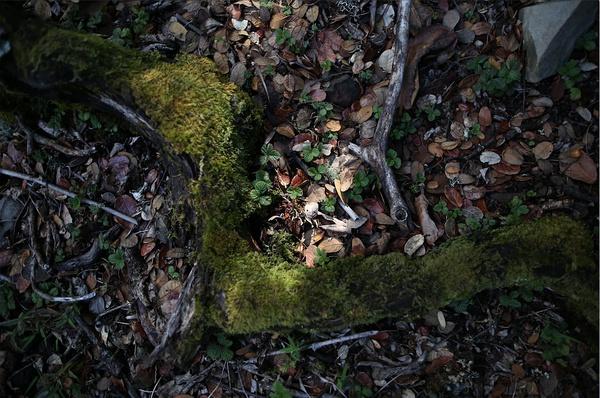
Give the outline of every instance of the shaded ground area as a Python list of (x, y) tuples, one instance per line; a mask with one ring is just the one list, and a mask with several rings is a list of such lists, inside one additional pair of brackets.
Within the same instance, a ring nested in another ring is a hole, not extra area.
[[(395, 7), (381, 2), (373, 24), (368, 6), (350, 2), (283, 3), (242, 1), (232, 5), (216, 2), (75, 3), (37, 0), (32, 11), (69, 28), (98, 33), (120, 44), (168, 55), (186, 52), (213, 57), (223, 75), (250, 91), (266, 110), (265, 144), (255, 169), (254, 198), (266, 221), (255, 229), (256, 250), (265, 250), (283, 234), (297, 244), (297, 257), (313, 268), (335, 256), (362, 255), (398, 250), (418, 256), (451, 237), (527, 221), (546, 213), (565, 212), (595, 227), (597, 210), (598, 111), (597, 26), (581, 40), (569, 63), (554, 77), (532, 86), (521, 80), (521, 30), (514, 13), (526, 3), (486, 2), (452, 4), (442, 1), (415, 2), (411, 33), (424, 51), (409, 64), (404, 110), (398, 118), (388, 158), (415, 213), (416, 230), (406, 236), (394, 228), (373, 173), (346, 149), (347, 143), (368, 144), (380, 114), (389, 74)], [(189, 269), (186, 239), (170, 221), (164, 169), (142, 138), (122, 138), (120, 122), (83, 109), (42, 102), (28, 115), (1, 115), (1, 168), (14, 174), (2, 177), (0, 208), (0, 396), (308, 396), (516, 396), (597, 396), (597, 347), (585, 343), (596, 340), (597, 326), (587, 325), (562, 309), (561, 298), (541, 287), (487, 292), (414, 321), (392, 320), (331, 334), (271, 333), (249, 336), (208, 335), (189, 369), (161, 362), (146, 370), (139, 364), (156, 344), (175, 305)], [(25, 181), (24, 176), (38, 176), (60, 189)], [(95, 200), (118, 213), (111, 214), (84, 199)], [(325, 346), (312, 351), (309, 344), (322, 342)], [(350, 211), (362, 221), (352, 225)], [(357, 340), (356, 333), (373, 331)], [(137, 227), (124, 218), (134, 217)]]

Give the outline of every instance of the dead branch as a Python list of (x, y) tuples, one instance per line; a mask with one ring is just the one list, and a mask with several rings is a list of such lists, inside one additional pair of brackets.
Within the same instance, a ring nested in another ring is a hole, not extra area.
[(408, 50), (409, 22), (411, 0), (400, 0), (398, 6), (398, 17), (395, 44), (395, 60), (384, 108), (376, 128), (373, 141), (369, 146), (361, 147), (352, 143), (348, 147), (363, 159), (376, 173), (380, 181), (390, 209), (390, 215), (402, 229), (409, 230), (411, 225), (409, 209), (401, 194), (393, 172), (386, 161), (386, 154), (388, 146), (388, 140), (403, 82), (404, 72)]
[[(34, 184), (42, 185), (48, 189), (52, 190), (71, 198), (78, 197), (75, 193), (69, 191), (43, 180), (40, 178), (33, 177), (26, 174), (2, 168), (0, 168), (0, 174), (30, 182)], [(80, 202), (92, 207), (96, 207), (114, 216), (130, 223), (134, 225), (138, 225), (138, 223), (135, 219), (120, 212), (103, 205), (100, 203), (89, 199), (83, 198)]]

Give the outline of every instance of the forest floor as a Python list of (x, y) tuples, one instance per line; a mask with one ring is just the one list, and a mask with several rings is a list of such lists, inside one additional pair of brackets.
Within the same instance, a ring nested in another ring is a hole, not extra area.
[[(31, 12), (67, 28), (101, 35), (119, 44), (172, 57), (182, 52), (211, 57), (224, 77), (245, 89), (265, 110), (265, 140), (255, 167), (252, 197), (265, 220), (253, 231), (256, 250), (264, 250), (283, 236), (297, 246), (296, 257), (305, 267), (317, 267), (335, 257), (400, 251), (418, 257), (454, 236), (479, 234), (502, 225), (513, 225), (551, 213), (565, 213), (588, 224), (594, 240), (598, 240), (598, 24), (580, 39), (571, 59), (555, 76), (533, 85), (523, 79), (522, 30), (516, 14), (529, 2), (414, 0), (411, 18), (411, 45), (401, 103), (387, 157), (413, 214), (416, 227), (409, 235), (395, 227), (373, 172), (346, 148), (348, 143), (370, 144), (381, 113), (392, 67), (396, 5), (379, 1), (373, 14), (367, 2), (285, 2), (241, 0), (235, 3), (194, 1), (84, 2), (33, 0)], [(544, 287), (486, 291), (415, 320), (390, 320), (332, 333), (266, 333), (242, 336), (210, 335), (187, 370), (162, 362), (145, 369), (140, 362), (154, 347), (176, 303), (190, 268), (185, 241), (170, 224), (164, 170), (156, 153), (139, 137), (127, 138), (119, 121), (83, 108), (68, 109), (52, 105), (39, 109), (39, 118), (1, 121), (0, 270), (0, 396), (67, 396), (292, 397), (321, 396), (482, 397), (598, 397), (597, 342), (597, 325), (589, 325), (565, 310), (561, 298)], [(135, 251), (146, 261), (140, 273), (133, 273), (125, 252)], [(131, 300), (131, 286), (141, 286), (143, 300)], [(40, 177), (54, 187), (36, 183), (26, 176)]]

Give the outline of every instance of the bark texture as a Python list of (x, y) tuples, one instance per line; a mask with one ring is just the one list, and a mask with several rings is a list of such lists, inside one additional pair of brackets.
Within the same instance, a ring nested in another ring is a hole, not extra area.
[[(180, 350), (186, 350), (199, 339), (206, 327), (218, 327), (230, 333), (242, 333), (281, 328), (328, 329), (374, 321), (389, 316), (416, 316), (456, 299), (465, 298), (483, 289), (530, 284), (552, 287), (565, 296), (569, 305), (592, 323), (597, 323), (598, 277), (591, 234), (579, 223), (564, 217), (549, 217), (530, 223), (500, 229), (486, 236), (455, 238), (422, 258), (410, 259), (399, 253), (364, 258), (356, 257), (333, 260), (325, 266), (309, 270), (292, 258), (290, 244), (285, 237), (267, 253), (258, 253), (250, 247), (247, 230), (249, 219), (255, 210), (249, 199), (251, 165), (258, 153), (260, 114), (251, 104), (249, 97), (230, 83), (221, 81), (210, 61), (185, 55), (173, 63), (118, 47), (99, 38), (29, 22), (10, 23), (0, 11), (0, 26), (4, 27), (12, 46), (11, 52), (0, 60), (0, 93), (5, 98), (22, 99), (0, 104), (6, 110), (22, 105), (27, 92), (36, 92), (65, 101), (81, 101), (122, 116), (134, 130), (145, 135), (175, 165), (172, 171), (187, 183), (181, 200), (194, 210), (192, 219), (179, 209), (173, 211), (173, 223), (197, 225), (196, 249), (189, 260), (197, 262), (200, 268), (193, 319), (184, 332), (188, 339), (180, 339)], [(192, 168), (183, 164), (180, 156), (183, 152), (193, 160)]]

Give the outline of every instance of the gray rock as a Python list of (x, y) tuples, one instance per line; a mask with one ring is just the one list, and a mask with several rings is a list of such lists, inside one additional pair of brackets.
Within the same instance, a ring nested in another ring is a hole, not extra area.
[(597, 17), (598, 2), (590, 0), (570, 0), (568, 1), (551, 1), (524, 8), (520, 11), (520, 18), (523, 23), (524, 47), (526, 54), (526, 80), (535, 83), (555, 74), (560, 66), (569, 58), (578, 37), (589, 29)]
[(462, 43), (467, 44), (468, 44), (472, 43), (475, 39), (475, 34), (472, 30), (468, 29), (463, 29), (456, 32), (457, 39)]

